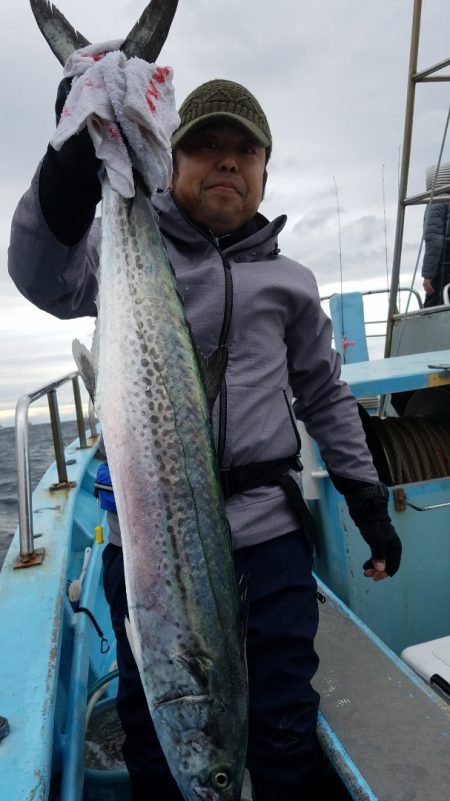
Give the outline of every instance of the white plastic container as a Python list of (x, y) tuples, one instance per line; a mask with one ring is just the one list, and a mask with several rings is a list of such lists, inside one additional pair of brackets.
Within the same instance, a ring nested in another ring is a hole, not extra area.
[(450, 704), (450, 636), (445, 637), (433, 640), (408, 647), (402, 651), (401, 658), (420, 676), (442, 697)]

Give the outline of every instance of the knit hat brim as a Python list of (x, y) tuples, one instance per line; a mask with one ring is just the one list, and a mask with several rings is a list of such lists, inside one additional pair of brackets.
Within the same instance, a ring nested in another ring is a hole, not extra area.
[(204, 115), (181, 126), (173, 133), (171, 141), (172, 148), (179, 146), (182, 141), (190, 134), (210, 123), (219, 122), (229, 122), (245, 131), (261, 145), (265, 148), (271, 148), (271, 142), (261, 129), (251, 121), (240, 116), (229, 112), (215, 112)]

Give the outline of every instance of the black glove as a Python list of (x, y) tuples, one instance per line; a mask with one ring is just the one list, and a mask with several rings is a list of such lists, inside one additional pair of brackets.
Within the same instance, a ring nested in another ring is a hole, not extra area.
[[(101, 198), (101, 185), (97, 174), (102, 162), (96, 158), (93, 144), (86, 127), (73, 136), (57, 152), (50, 144), (41, 166), (39, 181), (39, 197), (42, 210), (47, 223), (58, 240), (64, 244), (72, 246), (78, 243), (93, 222), (96, 206)], [(59, 83), (55, 106), (56, 118), (58, 123), (66, 99), (71, 89), (71, 79), (65, 78)]]
[[(66, 141), (58, 152), (52, 148), (54, 162), (62, 173), (71, 179), (75, 179), (96, 188), (94, 199), (101, 200), (101, 187), (98, 177), (98, 171), (102, 163), (96, 157), (93, 143), (86, 126), (79, 132)], [(70, 92), (72, 84), (72, 78), (63, 78), (58, 87), (55, 108), (56, 121), (58, 125), (67, 98)]]
[(374, 568), (373, 560), (385, 560), (386, 564), (386, 571), (389, 576), (393, 576), (398, 570), (400, 565), (402, 550), (402, 545), (394, 527), (391, 522), (375, 522), (363, 524), (359, 526), (360, 533), (371, 549), (372, 557), (363, 564), (363, 570)]
[(61, 115), (67, 98), (70, 93), (72, 85), (72, 78), (65, 77), (61, 80), (58, 86), (56, 98), (55, 103), (55, 107), (56, 125), (58, 125), (60, 120)]
[(381, 482), (377, 484), (369, 484), (361, 485), (361, 488), (345, 495), (350, 515), (359, 529), (362, 536), (369, 546), (372, 553), (372, 558), (364, 563), (363, 570), (373, 568), (373, 560), (385, 560), (388, 575), (393, 576), (398, 570), (400, 565), (402, 550), (401, 542), (392, 524), (387, 510), (388, 494), (387, 488)]

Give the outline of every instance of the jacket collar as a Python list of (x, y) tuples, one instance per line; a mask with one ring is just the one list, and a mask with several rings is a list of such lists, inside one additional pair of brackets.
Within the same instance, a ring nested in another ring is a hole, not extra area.
[(287, 219), (286, 215), (282, 215), (269, 222), (262, 214), (257, 213), (251, 222), (248, 229), (241, 232), (243, 238), (239, 237), (237, 242), (232, 234), (230, 244), (226, 244), (226, 238), (221, 238), (222, 242), (211, 233), (192, 223), (178, 204), (170, 191), (153, 194), (152, 201), (153, 205), (159, 216), (159, 223), (162, 234), (173, 240), (178, 240), (188, 246), (197, 248), (208, 241), (220, 249), (226, 255), (246, 254), (252, 259), (278, 253), (278, 236), (285, 226)]

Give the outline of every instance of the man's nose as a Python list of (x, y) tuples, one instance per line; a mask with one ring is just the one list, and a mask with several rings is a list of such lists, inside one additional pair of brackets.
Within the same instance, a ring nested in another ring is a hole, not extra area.
[(234, 171), (238, 171), (238, 163), (237, 156), (236, 152), (234, 148), (226, 148), (220, 153), (217, 165), (220, 170)]

